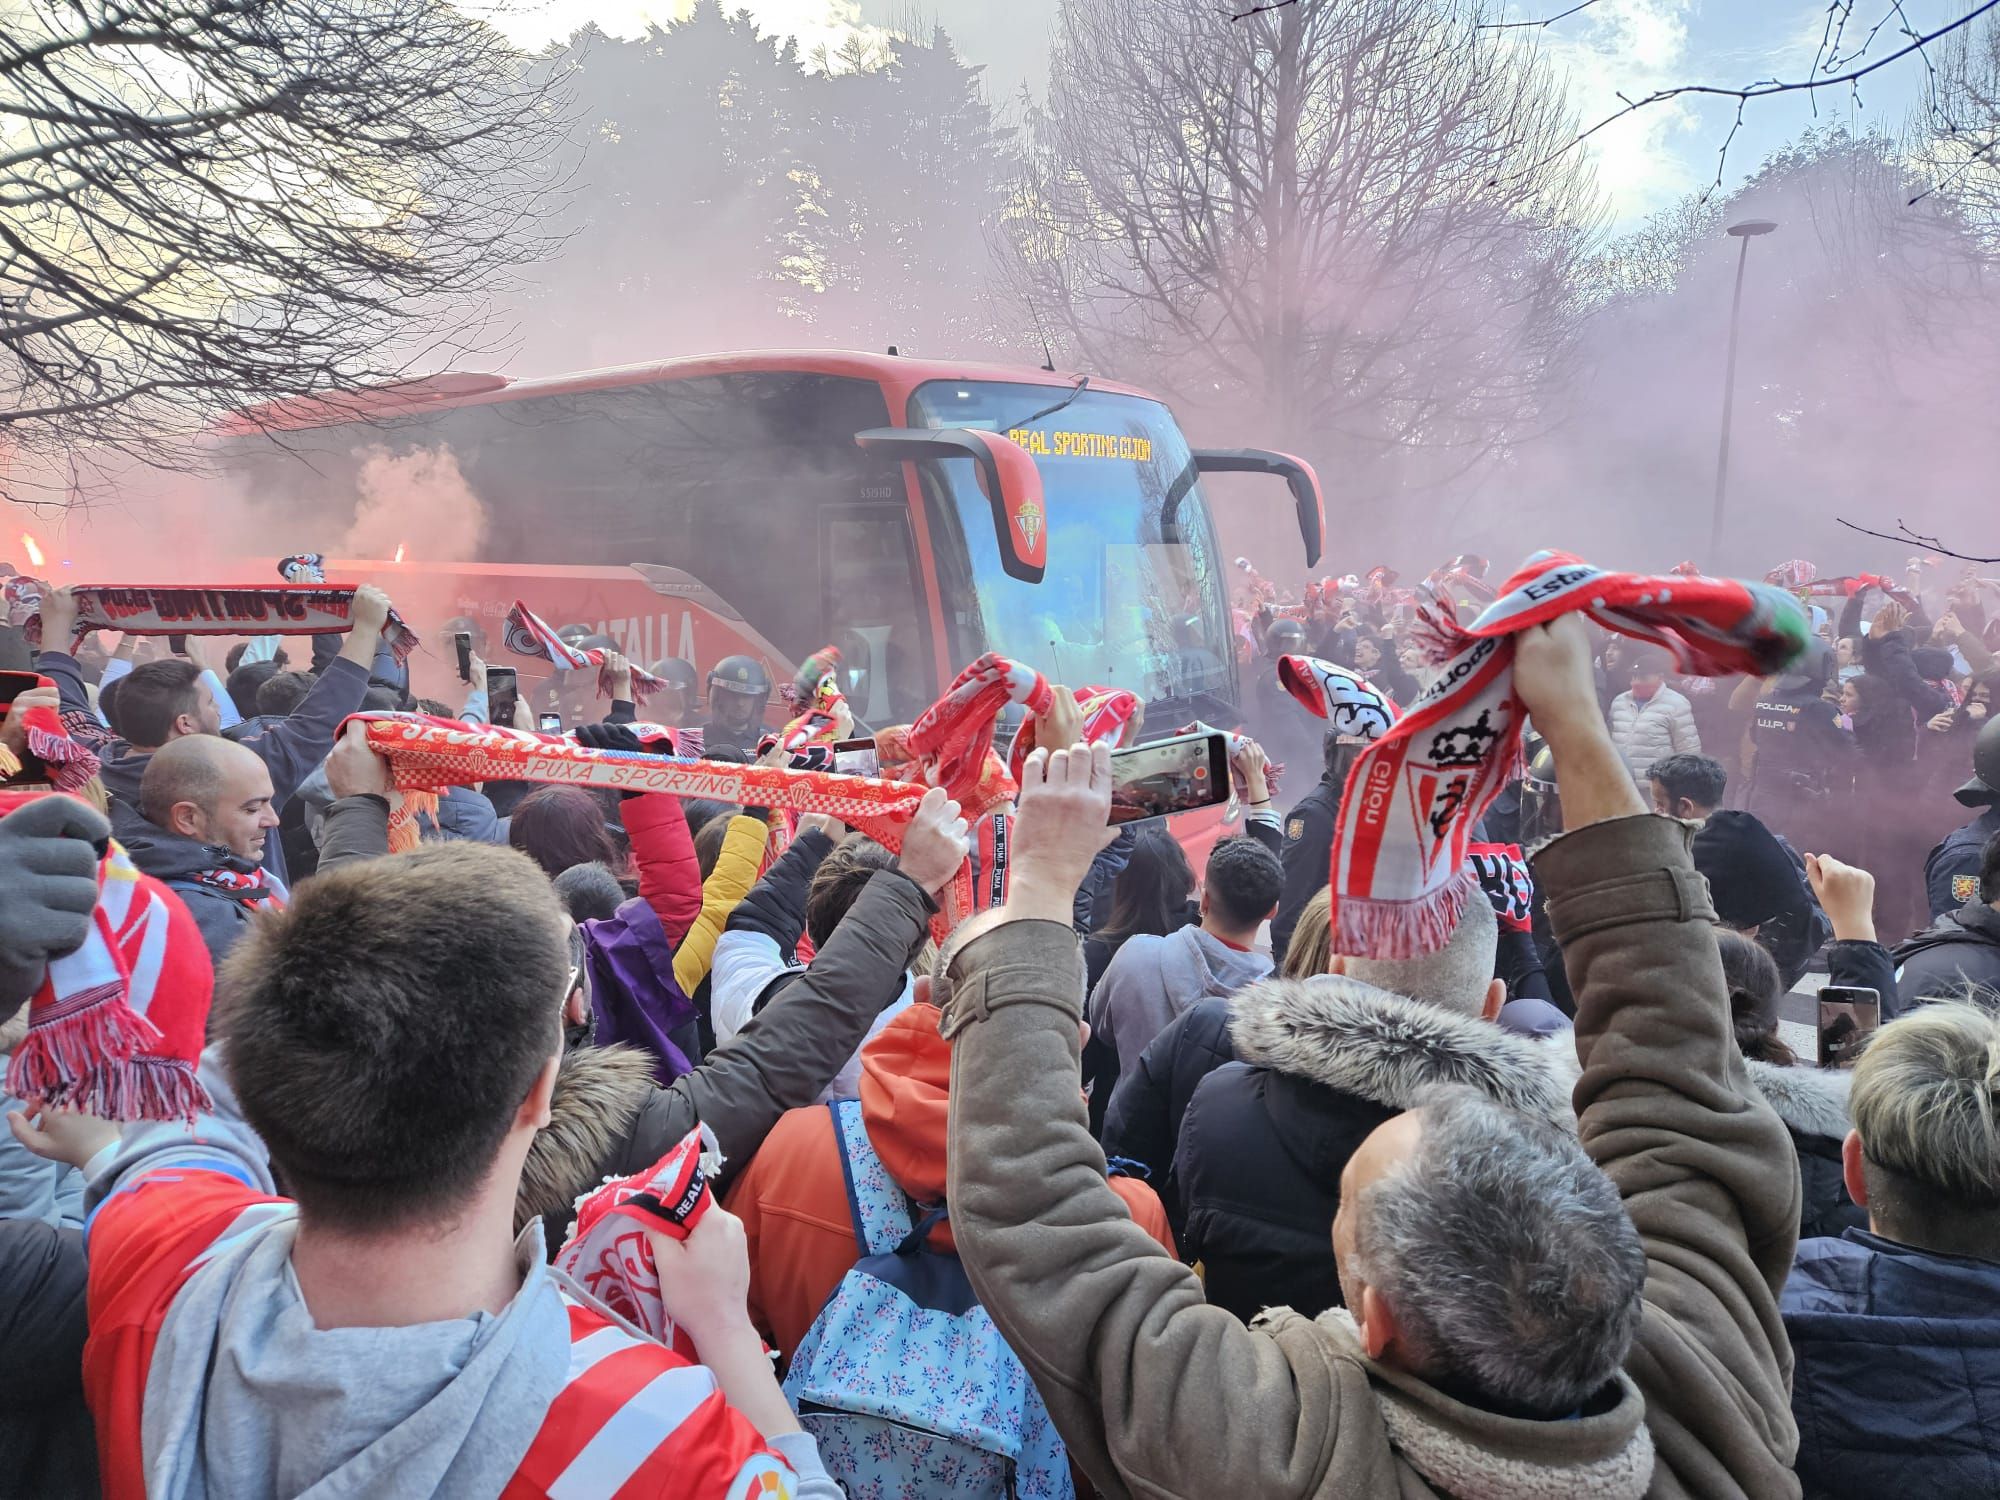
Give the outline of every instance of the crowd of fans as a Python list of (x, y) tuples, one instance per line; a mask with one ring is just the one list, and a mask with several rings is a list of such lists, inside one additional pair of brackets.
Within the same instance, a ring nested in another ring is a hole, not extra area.
[[(1863, 622), (1865, 586), (1783, 678), (1675, 681), (1671, 663), (1567, 615), (1518, 637), (1514, 687), (1535, 728), (1526, 772), (1486, 814), (1478, 848), (1528, 852), (1420, 958), (1341, 951), (1327, 873), (1354, 742), (1320, 728), (1273, 685), (1275, 657), (1306, 652), (1350, 666), (1406, 708), (1427, 684), (1415, 621), (1375, 578), (1289, 605), (1267, 590), (1240, 611), (1256, 740), (1234, 748), (1243, 823), (1194, 862), (1166, 824), (1111, 827), (1111, 759), (1065, 688), (1040, 715), (1007, 830), (1005, 899), (946, 928), (952, 883), (981, 842), (956, 800), (932, 787), (894, 852), (825, 814), (517, 782), (451, 788), (415, 813), (418, 848), (390, 853), (405, 796), (353, 715), (394, 710), (483, 723), (483, 665), (456, 706), (417, 698), (384, 641), (390, 601), (362, 587), (346, 639), (316, 637), (310, 671), (253, 641), (214, 673), (202, 656), (77, 648), (65, 590), (43, 599), (38, 653), (0, 634), (24, 673), (0, 728), (20, 788), (46, 769), (29, 721), (50, 709), (100, 766), (87, 786), (0, 803), (0, 1002), (9, 1050), (53, 1017), (57, 975), (91, 944), (199, 997), (199, 1116), (124, 1124), (15, 1098), (0, 1156), (0, 1301), (9, 1335), (0, 1494), (75, 1496), (1451, 1496), (2000, 1496), (2000, 879), (2000, 741), (1987, 717), (1999, 630), (1964, 583), (1931, 624), (1916, 588)], [(1882, 1025), (1851, 1068), (1818, 1068), (1785, 1037), (1786, 999), (1818, 974), (1880, 995)], [(663, 1215), (660, 1172), (699, 1148), (700, 1209), (608, 1241), (591, 1235), (601, 1183)], [(639, 751), (630, 667), (609, 651), (607, 717), (574, 731), (592, 749)], [(110, 849), (169, 904), (149, 934), (104, 920)], [(754, 742), (734, 701), (711, 755), (736, 762)], [(160, 967), (183, 920), (194, 946)], [(1291, 764), (1281, 812), (1270, 760)]]

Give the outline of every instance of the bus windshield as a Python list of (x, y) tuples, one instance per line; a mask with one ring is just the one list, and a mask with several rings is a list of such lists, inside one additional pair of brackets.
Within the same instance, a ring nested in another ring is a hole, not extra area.
[[(936, 547), (944, 606), (961, 660), (986, 649), (998, 650), (1072, 686), (1103, 685), (1129, 689), (1171, 718), (1227, 718), (1236, 713), (1236, 682), (1222, 561), (1187, 444), (1168, 410), (1157, 401), (1081, 388), (1066, 400), (1061, 388), (1010, 383), (945, 381), (923, 384), (911, 395), (909, 425), (1003, 431), (1033, 455), (1042, 477), (1048, 538), (1046, 578), (1037, 585), (1010, 578), (1001, 567), (989, 506), (969, 458), (921, 463), (928, 525), (959, 545)], [(966, 577), (949, 576), (958, 556), (970, 566)], [(1154, 732), (1176, 726), (1155, 720)]]

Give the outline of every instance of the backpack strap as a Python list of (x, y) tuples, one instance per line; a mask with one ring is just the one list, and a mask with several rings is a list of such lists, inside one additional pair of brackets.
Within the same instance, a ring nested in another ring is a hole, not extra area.
[(879, 1159), (867, 1137), (860, 1100), (848, 1099), (829, 1103), (856, 1240), (864, 1256), (891, 1254), (908, 1236), (913, 1226), (910, 1199)]

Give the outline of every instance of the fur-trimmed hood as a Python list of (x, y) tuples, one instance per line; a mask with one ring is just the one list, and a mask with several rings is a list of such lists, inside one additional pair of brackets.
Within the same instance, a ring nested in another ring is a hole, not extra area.
[(550, 1226), (566, 1226), (572, 1218), (575, 1200), (602, 1181), (602, 1165), (627, 1135), (653, 1087), (651, 1057), (630, 1048), (583, 1046), (564, 1051), (551, 1100), (551, 1122), (530, 1142), (517, 1194), (515, 1217), (516, 1232), (538, 1215)]
[(1824, 1070), (1806, 1066), (1787, 1067), (1757, 1060), (1746, 1060), (1751, 1080), (1782, 1121), (1796, 1134), (1842, 1140), (1851, 1127), (1848, 1098), (1852, 1075), (1844, 1071)]
[(1570, 1089), (1576, 1069), (1566, 1036), (1540, 1042), (1510, 1034), (1488, 1021), (1384, 991), (1345, 976), (1325, 975), (1303, 980), (1270, 979), (1251, 986), (1235, 996), (1230, 1028), (1235, 1054), (1240, 1061), (1301, 1077), (1394, 1109), (1408, 1109), (1426, 1088), (1451, 1082), (1470, 1085), (1501, 1104), (1573, 1129)]

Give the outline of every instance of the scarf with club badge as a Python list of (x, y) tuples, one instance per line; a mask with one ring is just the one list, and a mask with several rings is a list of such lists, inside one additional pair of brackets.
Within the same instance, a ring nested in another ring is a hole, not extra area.
[[(191, 1119), (211, 1103), (195, 1072), (206, 1028), (214, 974), (207, 948), (191, 915), (170, 889), (139, 871), (116, 841), (108, 841), (98, 867), (98, 896), (87, 938), (77, 951), (50, 961), (43, 982), (30, 1002), (28, 1034), (9, 1056), (5, 1086), (14, 1096), (115, 1121)], [(38, 796), (58, 793), (12, 791), (0, 793), (0, 817)]]
[[(1811, 636), (1806, 616), (1795, 597), (1771, 584), (1609, 572), (1563, 554), (1542, 551), (1504, 584), (1500, 596), (1469, 626), (1459, 626), (1446, 608), (1429, 603), (1420, 609), (1415, 636), (1442, 673), (1391, 726), (1358, 755), (1337, 812), (1331, 871), (1335, 952), (1404, 959), (1436, 950), (1446, 942), (1476, 881), (1466, 865), (1474, 825), (1511, 777), (1519, 759), (1524, 715), (1511, 678), (1518, 633), (1575, 610), (1611, 630), (1669, 650), (1684, 675), (1774, 674), (1801, 654)], [(1332, 698), (1340, 691), (1332, 678), (1315, 681)]]

